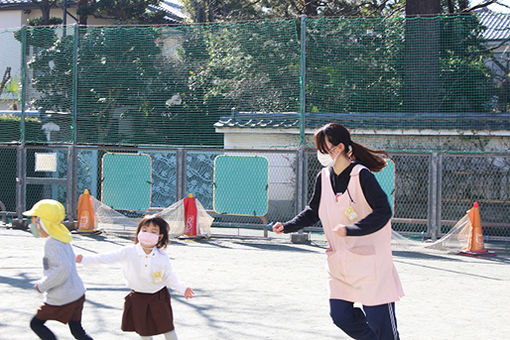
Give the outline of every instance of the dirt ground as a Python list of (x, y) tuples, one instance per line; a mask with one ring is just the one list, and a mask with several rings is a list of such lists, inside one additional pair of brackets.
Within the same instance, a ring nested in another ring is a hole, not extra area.
[[(292, 340), (348, 339), (331, 321), (328, 313), (327, 276), (325, 269), (325, 241), (319, 237), (306, 245), (291, 244), (288, 235), (276, 237), (270, 232), (271, 239), (255, 238), (215, 238), (199, 241), (174, 239), (167, 249), (179, 278), (195, 290), (196, 297), (188, 301), (177, 293), (171, 292), (176, 329), (180, 340), (205, 339), (271, 339)], [(510, 253), (504, 243), (493, 258), (474, 258), (455, 255), (394, 251), (394, 261), (401, 278), (406, 296), (395, 305), (401, 339), (449, 340), (510, 339)], [(36, 239), (27, 231), (0, 228), (0, 339), (37, 339), (28, 326), (43, 297), (33, 289), (33, 281), (39, 279), (42, 272), (43, 239)], [(83, 326), (94, 339), (137, 339), (136, 334), (121, 332), (120, 325), (124, 296), (128, 293), (120, 269), (113, 266), (86, 268), (79, 266), (78, 270), (87, 288), (83, 317)], [(73, 242), (75, 253), (96, 253), (110, 251), (131, 243), (129, 239), (100, 235), (95, 237), (75, 236)], [(51, 321), (48, 325), (60, 339), (72, 339), (66, 325)]]

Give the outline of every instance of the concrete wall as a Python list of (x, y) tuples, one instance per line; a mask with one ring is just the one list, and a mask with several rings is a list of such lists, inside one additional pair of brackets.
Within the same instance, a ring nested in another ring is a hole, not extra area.
[[(352, 129), (351, 134), (353, 140), (369, 147), (387, 150), (408, 150), (428, 152), (432, 151), (485, 152), (508, 152), (510, 148), (510, 131), (493, 131), (481, 130), (477, 131), (465, 130), (384, 130)], [(232, 149), (296, 149), (299, 145), (300, 138), (298, 129), (284, 129), (258, 128), (254, 129), (244, 128), (217, 128), (216, 132), (224, 134), (224, 142), (225, 148)], [(313, 130), (306, 130), (306, 137), (307, 145), (313, 146)]]
[[(275, 129), (221, 128), (217, 128), (216, 132), (224, 134), (225, 149), (290, 149), (295, 151), (284, 156), (279, 154), (262, 154), (269, 158), (270, 176), (270, 204), (271, 210), (268, 215), (269, 220), (281, 220), (280, 216), (297, 211), (296, 202), (296, 182), (297, 178), (296, 165), (296, 150), (300, 140), (298, 130), (286, 129)], [(507, 153), (510, 148), (510, 131), (470, 131), (428, 130), (366, 130), (358, 129), (351, 131), (353, 140), (372, 148), (390, 151), (422, 151), (428, 153), (432, 151), (469, 152), (503, 152)], [(313, 145), (313, 131), (308, 129), (306, 136), (308, 145)], [(400, 187), (401, 192), (406, 188)], [(310, 176), (308, 180), (314, 180)], [(421, 217), (426, 218), (426, 214)]]

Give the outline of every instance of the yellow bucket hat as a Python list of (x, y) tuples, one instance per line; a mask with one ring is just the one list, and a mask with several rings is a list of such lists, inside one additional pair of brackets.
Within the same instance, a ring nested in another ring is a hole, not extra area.
[(71, 234), (67, 228), (61, 223), (65, 217), (65, 207), (59, 202), (52, 199), (43, 199), (35, 204), (30, 210), (23, 212), (23, 215), (28, 216), (34, 216), (39, 217), (45, 230), (51, 237), (64, 243), (69, 243), (72, 238)]

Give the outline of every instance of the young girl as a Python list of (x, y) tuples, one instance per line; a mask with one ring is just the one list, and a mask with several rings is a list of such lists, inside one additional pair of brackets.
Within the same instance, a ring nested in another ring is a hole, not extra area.
[(44, 302), (30, 322), (30, 327), (41, 339), (50, 340), (56, 338), (50, 329), (44, 325), (47, 320), (56, 320), (68, 325), (74, 338), (82, 340), (91, 340), (92, 338), (86, 333), (81, 324), (82, 312), (85, 299), (85, 287), (76, 270), (75, 257), (71, 243), (71, 235), (67, 228), (61, 223), (65, 217), (65, 209), (60, 202), (50, 199), (45, 199), (36, 203), (31, 210), (22, 213), (31, 217), (31, 229), (36, 237), (47, 238), (44, 249), (43, 265), (44, 269), (44, 277), (35, 283), (34, 289), (44, 294)]
[(166, 339), (177, 339), (173, 322), (173, 315), (168, 287), (173, 288), (184, 294), (185, 298), (192, 298), (194, 294), (193, 290), (179, 282), (172, 268), (168, 255), (162, 250), (167, 246), (169, 227), (164, 219), (156, 215), (152, 215), (142, 218), (136, 230), (135, 245), (125, 247), (117, 251), (109, 253), (96, 255), (77, 255), (75, 261), (84, 265), (118, 263), (122, 264), (123, 273), (128, 285), (132, 290), (125, 298), (121, 329), (128, 332), (135, 331), (144, 339), (151, 339), (153, 335), (164, 334)]

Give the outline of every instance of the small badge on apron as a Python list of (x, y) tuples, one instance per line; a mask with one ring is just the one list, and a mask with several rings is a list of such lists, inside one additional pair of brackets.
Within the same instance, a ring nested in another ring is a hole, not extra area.
[(351, 221), (355, 220), (358, 216), (354, 209), (350, 206), (345, 210), (345, 214), (350, 221)]

